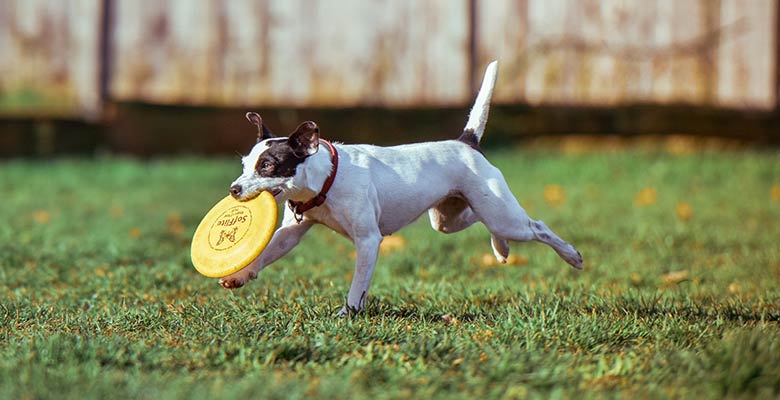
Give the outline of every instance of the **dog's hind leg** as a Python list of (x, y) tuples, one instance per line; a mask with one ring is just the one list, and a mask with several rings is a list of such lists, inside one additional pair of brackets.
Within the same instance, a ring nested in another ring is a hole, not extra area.
[(498, 170), (494, 169), (491, 177), (483, 181), (481, 185), (473, 185), (471, 190), (465, 194), (474, 212), (492, 234), (491, 242), (497, 257), (503, 254), (502, 250), (506, 249), (508, 255), (508, 248), (505, 241), (509, 240), (521, 242), (532, 241), (538, 241), (552, 247), (560, 257), (575, 268), (582, 269), (582, 256), (573, 246), (563, 240), (542, 222), (531, 219), (515, 198)]
[(562, 239), (541, 221), (530, 220), (530, 227), (534, 234), (534, 240), (547, 244), (555, 250), (557, 254), (575, 268), (581, 269), (583, 260), (581, 254), (573, 246)]
[[(465, 199), (457, 196), (453, 196), (445, 199), (429, 210), (429, 218), (433, 229), (448, 234), (460, 231), (472, 225), (479, 220)], [(491, 239), (491, 245), (496, 259), (501, 263), (505, 263), (510, 251), (507, 241), (492, 234)]]

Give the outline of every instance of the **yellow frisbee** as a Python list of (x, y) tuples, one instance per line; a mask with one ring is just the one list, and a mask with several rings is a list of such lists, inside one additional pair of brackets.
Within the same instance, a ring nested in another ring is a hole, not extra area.
[(264, 190), (257, 198), (247, 201), (239, 201), (230, 196), (225, 197), (214, 206), (201, 221), (194, 234), (191, 245), (191, 256), (192, 262), (197, 271), (205, 276), (214, 278), (227, 276), (242, 269), (258, 256), (270, 241), (277, 223), (277, 206), (273, 196)]

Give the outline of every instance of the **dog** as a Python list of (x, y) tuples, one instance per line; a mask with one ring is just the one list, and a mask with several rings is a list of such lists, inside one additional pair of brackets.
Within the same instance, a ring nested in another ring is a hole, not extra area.
[(287, 202), (281, 227), (276, 230), (266, 249), (246, 267), (219, 280), (225, 289), (235, 289), (256, 278), (260, 271), (290, 251), (314, 224), (322, 224), (351, 240), (356, 247), (357, 257), (354, 273), (345, 304), (338, 315), (350, 315), (360, 311), (364, 306), (383, 237), (392, 234), (415, 220), (427, 211), (433, 229), (448, 234), (460, 231), (477, 222), (483, 223), (490, 232), (493, 253), (499, 262), (505, 263), (509, 252), (508, 241), (522, 242), (537, 241), (548, 245), (573, 268), (581, 269), (583, 260), (579, 252), (540, 221), (531, 219), (512, 194), (501, 172), (488, 161), (479, 146), (486, 124), (497, 75), (497, 61), (488, 65), (479, 91), (464, 130), (457, 139), (384, 147), (362, 144), (355, 145), (333, 144), (321, 138), (319, 127), (312, 121), (303, 122), (287, 137), (275, 137), (257, 113), (247, 113), (247, 119), (257, 127), (258, 140), (248, 155), (242, 158), (243, 172), (229, 187), (230, 195), (241, 201), (249, 200), (268, 190), (279, 203)]

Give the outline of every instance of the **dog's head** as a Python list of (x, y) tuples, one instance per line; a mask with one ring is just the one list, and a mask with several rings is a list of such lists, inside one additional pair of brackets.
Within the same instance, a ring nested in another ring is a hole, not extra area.
[(230, 186), (230, 192), (233, 197), (241, 201), (250, 200), (266, 190), (276, 197), (282, 196), (287, 197), (300, 186), (303, 178), (299, 167), (311, 156), (317, 153), (319, 146), (319, 128), (313, 121), (302, 122), (288, 137), (275, 137), (264, 124), (261, 117), (256, 113), (250, 112), (245, 115), (249, 121), (257, 127), (258, 141), (247, 156), (242, 158), (243, 172)]

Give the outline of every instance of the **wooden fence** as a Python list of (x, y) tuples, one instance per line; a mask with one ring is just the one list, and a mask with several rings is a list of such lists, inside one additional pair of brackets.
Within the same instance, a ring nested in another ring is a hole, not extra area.
[(33, 0), (0, 0), (0, 113), (8, 116), (35, 115), (96, 118), (102, 110), (99, 74), (101, 62), (99, 42), (103, 33), (100, 28), (101, 2), (93, 0), (61, 1)]
[(176, 105), (283, 107), (444, 107), (468, 105), (487, 61), (500, 59), (500, 75), (495, 97), (497, 103), (555, 106), (611, 106), (631, 104), (684, 104), (697, 106), (768, 110), (778, 108), (778, 0), (327, 0), (66, 0), (0, 0), (0, 115), (100, 118), (107, 102), (135, 102)]

